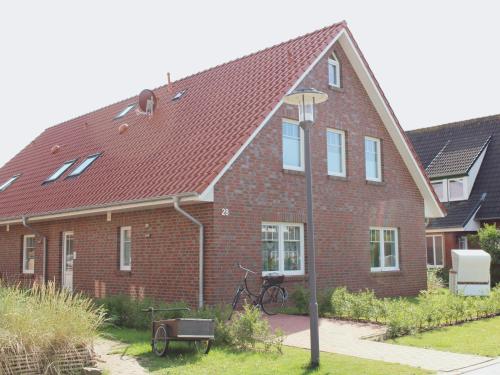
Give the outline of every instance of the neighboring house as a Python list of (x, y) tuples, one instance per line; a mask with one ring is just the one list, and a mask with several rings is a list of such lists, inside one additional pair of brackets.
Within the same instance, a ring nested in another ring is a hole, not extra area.
[(446, 207), (448, 213), (446, 217), (429, 219), (426, 229), (427, 237), (427, 258), (429, 267), (451, 267), (451, 249), (468, 249), (467, 234), (476, 233), (483, 223), (500, 222), (500, 143), (500, 115), (491, 116), (410, 131), (407, 133), (427, 172), (435, 191)]
[(351, 289), (373, 288), (379, 295), (411, 295), (426, 287), (425, 217), (443, 217), (443, 210), (385, 98), (345, 23), (334, 25), (154, 89), (157, 100), (152, 116), (137, 113), (137, 96), (47, 129), (0, 170), (0, 270), (5, 278), (54, 280), (66, 288), (100, 296), (121, 293), (202, 304), (229, 301), (242, 274), (235, 266), (236, 261), (265, 274), (272, 271), (285, 273), (288, 285), (307, 282), (307, 250), (304, 239), (306, 222), (303, 135), (297, 123), (297, 108), (283, 104), (283, 96), (299, 87), (312, 87), (327, 92), (330, 100), (318, 107), (319, 113), (312, 135), (315, 221), (319, 288), (345, 285)]

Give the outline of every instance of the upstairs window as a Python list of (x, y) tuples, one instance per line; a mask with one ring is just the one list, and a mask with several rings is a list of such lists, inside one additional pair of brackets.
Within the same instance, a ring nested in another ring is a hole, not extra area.
[(448, 182), (449, 200), (452, 201), (465, 200), (466, 198), (465, 179), (463, 178), (458, 178), (456, 179), (449, 179)]
[(346, 176), (346, 169), (345, 132), (339, 130), (327, 129), (327, 158), (328, 174), (330, 175), (344, 177)]
[(283, 156), (283, 168), (287, 169), (303, 171), (304, 169), (304, 147), (303, 132), (299, 125), (289, 120), (284, 120), (282, 127)]
[(371, 181), (382, 181), (381, 172), (381, 153), (380, 140), (376, 138), (365, 137), (365, 162), (366, 176), (366, 180)]
[(436, 194), (441, 202), (444, 202), (448, 201), (448, 196), (446, 180), (442, 181), (440, 181), (432, 182), (432, 186)]
[(21, 175), (15, 175), (9, 179), (1, 185), (0, 186), (0, 192), (4, 191), (17, 180), (20, 176)]
[(95, 154), (88, 157), (77, 167), (72, 171), (68, 177), (73, 177), (78, 176), (84, 172), (101, 154)]
[(56, 180), (68, 170), (76, 161), (77, 160), (72, 160), (66, 162), (50, 176), (43, 182), (46, 183), (52, 182)]
[(328, 60), (328, 79), (329, 85), (333, 87), (340, 88), (340, 66), (337, 58), (333, 52), (332, 54)]
[(136, 103), (132, 103), (126, 107), (120, 112), (116, 115), (114, 119), (119, 119), (123, 117), (127, 114), (133, 109), (135, 108), (137, 104)]

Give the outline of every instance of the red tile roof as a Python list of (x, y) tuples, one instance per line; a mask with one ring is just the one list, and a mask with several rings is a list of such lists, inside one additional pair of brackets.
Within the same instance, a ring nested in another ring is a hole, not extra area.
[[(128, 104), (137, 102), (138, 97), (128, 99), (47, 129), (0, 170), (0, 184), (19, 173), (21, 177), (0, 194), (0, 219), (18, 218), (22, 215), (32, 216), (87, 207), (103, 206), (119, 203), (173, 195), (188, 192), (202, 193), (298, 79), (345, 25), (339, 23), (182, 79), (154, 90), (159, 102), (152, 118), (132, 112), (118, 120), (113, 120)], [(77, 178), (64, 179), (75, 167), (70, 168), (58, 181), (43, 185), (43, 181), (66, 161), (78, 158), (78, 163), (98, 151), (103, 153), (87, 171)], [(188, 90), (178, 102), (170, 100), (180, 90)], [(130, 127), (120, 135), (119, 126), (126, 122)], [(50, 153), (55, 144), (61, 146), (58, 153)]]

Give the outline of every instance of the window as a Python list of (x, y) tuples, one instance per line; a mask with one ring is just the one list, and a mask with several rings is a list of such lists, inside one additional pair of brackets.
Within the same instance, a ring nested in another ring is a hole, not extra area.
[(435, 235), (426, 237), (427, 246), (427, 263), (428, 267), (443, 267), (443, 248), (444, 250), (443, 241), (443, 235)]
[(20, 176), (21, 175), (15, 175), (9, 179), (1, 185), (0, 186), (0, 192), (4, 191), (17, 180)]
[(329, 85), (335, 87), (340, 88), (340, 68), (338, 60), (335, 55), (336, 54), (332, 54), (328, 61), (328, 79)]
[(68, 177), (72, 177), (80, 175), (101, 155), (99, 154), (95, 154), (86, 158), (78, 167), (73, 170)]
[(371, 265), (371, 271), (384, 271), (399, 270), (398, 239), (398, 232), (396, 228), (370, 228), (370, 243)]
[(261, 242), (263, 269), (263, 274), (274, 272), (279, 272), (288, 275), (300, 275), (304, 274), (304, 247), (303, 224), (279, 223), (263, 223), (261, 231)]
[(285, 169), (298, 170), (302, 171), (304, 164), (304, 155), (303, 132), (298, 124), (287, 120), (284, 121), (282, 126), (283, 154), (283, 166)]
[(59, 169), (58, 169), (43, 182), (46, 183), (52, 182), (56, 180), (68, 170), (76, 161), (77, 160), (73, 160), (65, 162)]
[(458, 179), (450, 179), (448, 180), (448, 184), (449, 200), (452, 201), (460, 200), (464, 200), (466, 199), (465, 194), (465, 181), (462, 177)]
[(345, 132), (339, 130), (327, 129), (327, 156), (328, 174), (330, 175), (339, 176), (346, 177), (345, 136)]
[(381, 181), (381, 161), (380, 140), (376, 138), (365, 137), (365, 159), (366, 179), (370, 181)]
[(23, 238), (23, 273), (32, 274), (34, 273), (35, 257), (35, 235), (25, 235)]
[(136, 107), (136, 103), (133, 103), (129, 105), (116, 115), (114, 119), (119, 119), (123, 117), (133, 109)]
[(432, 182), (432, 187), (433, 187), (436, 194), (441, 202), (447, 202), (448, 200), (448, 196), (446, 180), (442, 180), (444, 181), (440, 181)]
[(120, 230), (120, 270), (129, 271), (131, 270), (131, 227), (121, 227)]
[(460, 236), (458, 239), (458, 245), (459, 249), (462, 249), (467, 250), (468, 248), (468, 241), (467, 236)]
[(185, 94), (186, 90), (182, 90), (184, 91), (177, 92), (172, 99), (174, 101), (178, 100)]

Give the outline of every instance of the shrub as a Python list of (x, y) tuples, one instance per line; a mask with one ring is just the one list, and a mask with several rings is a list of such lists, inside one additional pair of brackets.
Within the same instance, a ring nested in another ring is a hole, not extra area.
[[(295, 306), (297, 313), (302, 314), (308, 314), (309, 310), (309, 304), (310, 294), (309, 290), (302, 285), (298, 285), (293, 291), (290, 295), (291, 299)], [(331, 303), (332, 299), (331, 300), (334, 289), (326, 289), (324, 290), (319, 290), (317, 294), (318, 310), (320, 315), (327, 315), (332, 309)]]
[(444, 281), (440, 273), (440, 269), (429, 269), (427, 272), (427, 289), (432, 291), (434, 290), (438, 290), (443, 288), (446, 286)]
[(259, 309), (252, 305), (245, 304), (241, 313), (235, 314), (234, 319), (227, 323), (228, 327), (228, 344), (240, 350), (255, 350), (260, 343), (264, 351), (269, 351), (273, 349), (280, 353), (282, 352), (283, 336), (281, 332), (272, 333), (267, 320), (262, 319), (261, 313)]

